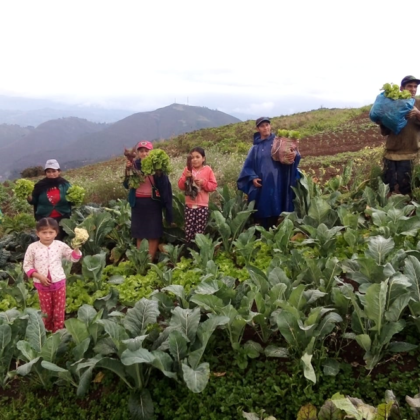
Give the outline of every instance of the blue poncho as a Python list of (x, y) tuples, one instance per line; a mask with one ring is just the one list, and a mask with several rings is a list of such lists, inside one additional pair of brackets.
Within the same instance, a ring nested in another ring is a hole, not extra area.
[[(259, 219), (279, 216), (284, 211), (288, 212), (293, 211), (293, 201), (294, 195), (291, 186), (295, 186), (300, 174), (297, 169), (300, 159), (300, 154), (297, 155), (294, 163), (290, 165), (280, 163), (272, 159), (271, 154), (271, 149), (275, 135), (271, 134), (267, 139), (262, 140), (259, 133), (254, 133), (254, 144), (249, 152), (237, 182), (238, 189), (248, 195), (248, 201), (255, 201), (255, 207), (257, 211), (254, 216)], [(258, 188), (254, 187), (252, 180), (257, 178), (261, 178), (262, 187)]]

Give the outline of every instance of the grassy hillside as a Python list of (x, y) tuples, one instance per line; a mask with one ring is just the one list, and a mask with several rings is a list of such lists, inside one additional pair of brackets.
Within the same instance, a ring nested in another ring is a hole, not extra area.
[[(378, 171), (382, 150), (381, 145), (383, 141), (375, 125), (369, 121), (367, 107), (357, 109), (324, 109), (287, 116), (275, 117), (272, 120), (273, 129), (285, 128), (298, 130), (305, 136), (299, 141), (302, 157), (300, 168), (308, 173), (312, 173), (321, 181), (325, 181), (339, 173), (350, 158), (354, 163), (361, 178), (374, 167)], [(230, 188), (235, 188), (237, 178), (252, 142), (252, 136), (255, 130), (255, 121), (248, 121), (210, 129), (204, 129), (181, 135), (166, 141), (159, 142), (156, 146), (166, 150), (171, 157), (173, 171), (170, 177), (174, 190), (177, 191), (177, 182), (186, 163), (186, 156), (191, 147), (200, 146), (205, 148), (208, 162), (215, 172), (219, 185), (227, 184)], [(125, 162), (122, 152), (120, 157), (65, 172), (65, 176), (74, 183), (84, 186), (88, 190), (87, 201), (105, 203), (109, 199), (126, 197), (126, 192), (121, 185)]]

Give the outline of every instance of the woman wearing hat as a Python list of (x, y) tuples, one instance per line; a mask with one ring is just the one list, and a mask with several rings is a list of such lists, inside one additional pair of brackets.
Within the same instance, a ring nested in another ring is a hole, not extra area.
[[(36, 183), (32, 195), (28, 197), (28, 203), (34, 206), (34, 214), (37, 221), (43, 218), (48, 217), (54, 218), (59, 223), (62, 219), (71, 217), (71, 203), (67, 201), (66, 196), (67, 192), (71, 185), (66, 179), (62, 178), (59, 163), (54, 159), (49, 159), (44, 166), (45, 178)], [(60, 226), (60, 231), (57, 237), (58, 240), (62, 240), (65, 234)]]
[[(133, 238), (136, 238), (136, 244), (139, 248), (143, 239), (147, 239), (149, 244), (149, 253), (152, 260), (153, 260), (157, 251), (160, 237), (163, 235), (163, 229), (162, 210), (165, 210), (165, 218), (169, 225), (172, 223), (172, 188), (168, 176), (164, 174), (156, 174), (152, 176), (148, 176), (135, 188), (130, 188), (129, 191), (128, 200), (132, 210), (131, 217), (131, 231)], [(129, 175), (133, 170), (141, 173), (141, 162), (149, 153), (153, 148), (152, 142), (147, 141), (141, 141), (136, 145), (137, 159), (132, 162), (127, 159), (126, 166), (126, 176), (123, 184), (125, 188), (129, 188)], [(155, 187), (159, 194), (159, 198), (153, 196), (153, 190)]]

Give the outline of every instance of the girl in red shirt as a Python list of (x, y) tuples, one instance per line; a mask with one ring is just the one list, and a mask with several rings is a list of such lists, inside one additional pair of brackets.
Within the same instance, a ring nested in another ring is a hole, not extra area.
[(191, 164), (185, 168), (181, 177), (178, 182), (179, 188), (184, 191), (186, 196), (185, 203), (185, 224), (186, 242), (188, 243), (192, 241), (197, 233), (204, 233), (207, 224), (209, 212), (208, 208), (209, 198), (209, 193), (216, 190), (217, 186), (217, 182), (214, 174), (211, 168), (205, 164), (205, 151), (200, 147), (196, 147), (191, 150), (189, 157)]

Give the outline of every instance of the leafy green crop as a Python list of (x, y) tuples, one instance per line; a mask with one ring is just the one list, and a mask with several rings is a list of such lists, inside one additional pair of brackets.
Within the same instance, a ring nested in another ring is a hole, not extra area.
[(76, 185), (72, 185), (68, 190), (66, 195), (66, 199), (75, 206), (79, 206), (83, 204), (84, 199), (86, 192), (84, 188)]
[(148, 176), (150, 175), (154, 175), (157, 171), (161, 171), (165, 174), (169, 174), (171, 172), (170, 161), (169, 157), (165, 151), (159, 149), (155, 149), (150, 151), (147, 157), (141, 161), (141, 169), (144, 175)]
[(14, 189), (14, 193), (16, 197), (22, 200), (25, 200), (32, 192), (34, 188), (34, 182), (26, 179), (19, 179), (16, 181), (16, 185)]
[(279, 129), (277, 133), (277, 136), (282, 137), (295, 139), (299, 139), (302, 137), (299, 131), (289, 130), (283, 129)]
[(409, 99), (411, 98), (411, 94), (410, 92), (406, 90), (400, 91), (400, 87), (396, 84), (385, 83), (381, 89), (382, 90), (384, 90), (385, 94), (386, 97), (394, 100), (403, 99)]

